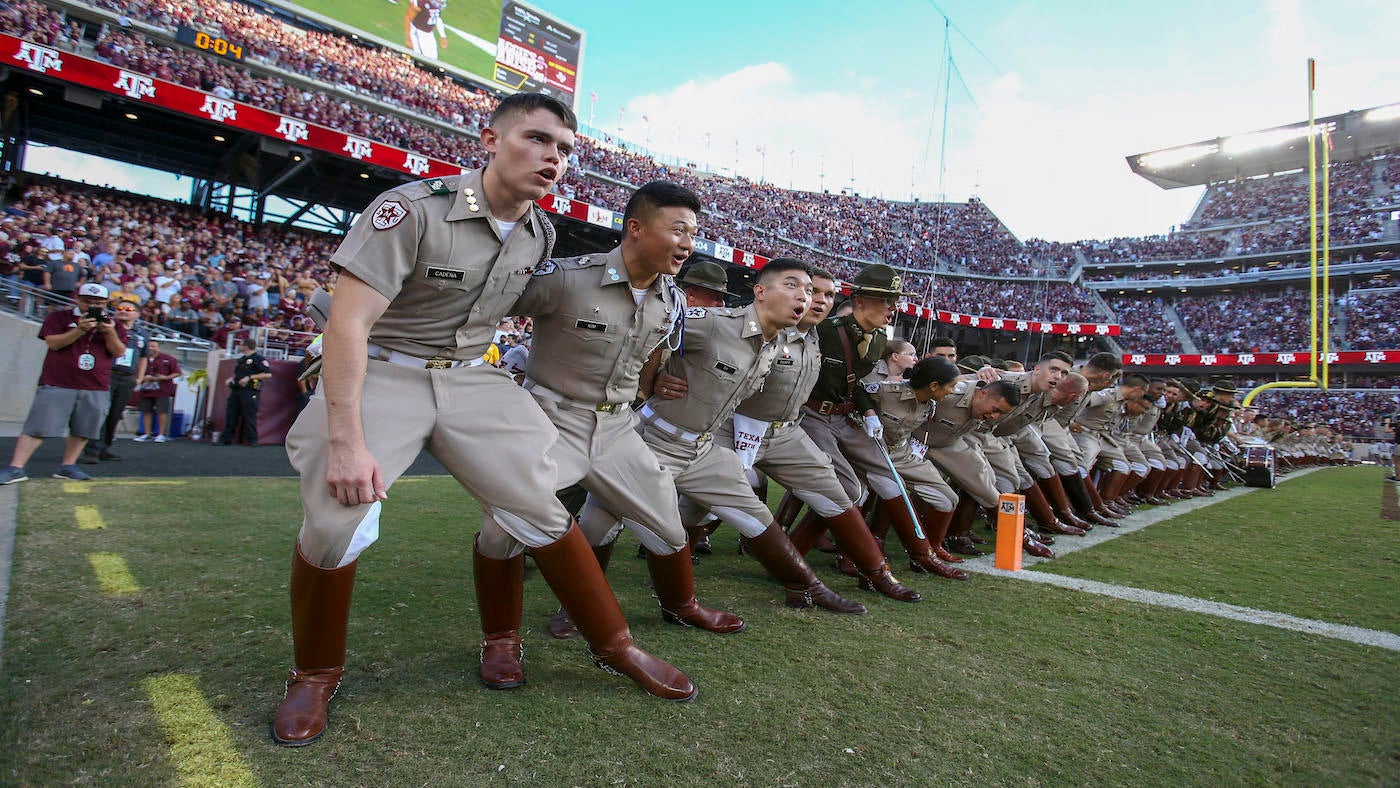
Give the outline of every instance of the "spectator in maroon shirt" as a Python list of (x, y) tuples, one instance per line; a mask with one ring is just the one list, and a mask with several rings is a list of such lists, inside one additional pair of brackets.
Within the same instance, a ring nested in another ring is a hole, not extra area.
[(86, 480), (93, 478), (77, 467), (78, 458), (89, 440), (98, 439), (108, 406), (112, 360), (125, 352), (126, 329), (104, 311), (109, 294), (106, 288), (93, 282), (78, 286), (76, 308), (54, 310), (45, 318), (38, 335), (48, 346), (35, 397), (8, 467), (0, 471), (0, 485), (28, 480), (24, 466), (46, 438), (66, 436), (62, 464), (54, 474), (57, 479)]
[[(140, 419), (136, 441), (147, 441), (154, 435), (154, 442), (163, 443), (169, 441), (169, 425), (172, 406), (176, 391), (175, 381), (182, 373), (179, 363), (174, 357), (161, 351), (159, 342), (153, 339), (148, 342), (147, 363), (145, 375), (138, 383)], [(146, 429), (147, 415), (151, 416), (150, 431)]]

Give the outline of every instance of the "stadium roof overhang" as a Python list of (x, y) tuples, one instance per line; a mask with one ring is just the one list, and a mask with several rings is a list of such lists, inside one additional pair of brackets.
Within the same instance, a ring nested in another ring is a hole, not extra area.
[(303, 148), (276, 139), (63, 82), (16, 69), (6, 69), (0, 78), (5, 94), (18, 100), (8, 127), (23, 139), (201, 179), (216, 181), (292, 199), (349, 211), (361, 211), (378, 193), (413, 179), (408, 175)]
[[(1202, 185), (1305, 168), (1308, 161), (1308, 123), (1303, 122), (1225, 137), (1129, 156), (1126, 161), (1133, 172), (1165, 189)], [(1364, 110), (1357, 110), (1316, 120), (1316, 125), (1327, 132), (1332, 146), (1330, 156), (1333, 161), (1347, 161), (1366, 158), (1381, 152), (1400, 148), (1400, 103)]]

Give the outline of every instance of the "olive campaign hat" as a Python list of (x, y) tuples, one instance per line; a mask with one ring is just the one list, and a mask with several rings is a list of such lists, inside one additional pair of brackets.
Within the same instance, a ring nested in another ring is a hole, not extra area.
[(728, 294), (728, 278), (724, 267), (719, 263), (701, 260), (691, 264), (684, 274), (677, 280), (682, 287), (691, 286), (698, 286), (724, 294)]
[(890, 266), (882, 264), (874, 264), (864, 268), (856, 274), (851, 284), (853, 295), (868, 295), (890, 297), (898, 297), (905, 294), (902, 277)]

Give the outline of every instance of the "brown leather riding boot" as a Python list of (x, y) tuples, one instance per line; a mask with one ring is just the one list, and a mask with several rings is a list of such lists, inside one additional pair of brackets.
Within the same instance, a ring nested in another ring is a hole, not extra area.
[(786, 491), (780, 501), (775, 514), (775, 521), (786, 531), (790, 531), (804, 504), (802, 500), (790, 491)]
[[(546, 631), (553, 639), (572, 639), (578, 637), (580, 633), (565, 609), (561, 606), (546, 625)], [(616, 541), (615, 540), (605, 545), (595, 546), (591, 548), (597, 563), (602, 572), (606, 573)]]
[(945, 541), (948, 550), (964, 555), (976, 557), (983, 555), (970, 538), (970, 533), (980, 507), (975, 499), (964, 493), (954, 508)]
[[(966, 573), (945, 563), (936, 556), (929, 541), (930, 534), (925, 530), (923, 538), (919, 536), (905, 502), (902, 498), (881, 500), (880, 506), (895, 531), (909, 558), (909, 569), (917, 573), (932, 574), (947, 579), (964, 580), (968, 577)], [(919, 524), (919, 531), (923, 529), (924, 522), (921, 517)]]
[(744, 539), (747, 549), (786, 590), (786, 604), (791, 607), (810, 607), (815, 605), (834, 612), (860, 614), (867, 612), (863, 605), (845, 599), (828, 589), (815, 575), (804, 559), (799, 555), (782, 529), (771, 523), (759, 536)]
[(294, 664), (286, 682), (285, 695), (271, 724), (271, 736), (278, 745), (293, 747), (306, 745), (318, 740), (328, 725), (328, 705), (341, 681), (345, 661), (348, 617), (357, 563), (334, 569), (325, 569), (308, 562), (297, 545), (294, 549), (290, 585)]
[(860, 573), (862, 588), (876, 591), (887, 597), (900, 601), (917, 602), (922, 598), (918, 593), (904, 586), (892, 575), (889, 564), (885, 559), (882, 549), (871, 534), (859, 510), (853, 506), (840, 514), (825, 521), (843, 555), (848, 556)]
[(1114, 511), (1106, 506), (1096, 486), (1085, 479), (1083, 485), (1086, 493), (1093, 506), (1094, 513), (1106, 521), (1101, 524), (1113, 527), (1118, 527), (1117, 520), (1124, 516)]
[(1025, 496), (1028, 510), (1039, 525), (1040, 530), (1056, 534), (1079, 536), (1084, 536), (1086, 532), (1082, 529), (1059, 520), (1044, 493), (1038, 485), (1033, 484), (1020, 493)]
[(827, 529), (826, 522), (819, 516), (815, 510), (809, 509), (795, 526), (788, 532), (790, 540), (799, 554), (805, 557), (813, 548), (818, 540)]
[(713, 549), (709, 538), (711, 533), (708, 525), (699, 525), (686, 528), (688, 544), (690, 551), (693, 555), (712, 555)]
[(1119, 471), (1110, 471), (1102, 481), (1100, 488), (1101, 496), (1106, 504), (1115, 504), (1125, 509), (1127, 505), (1119, 502), (1119, 498), (1129, 479), (1129, 474)]
[(1051, 503), (1053, 513), (1061, 522), (1075, 527), (1087, 532), (1092, 529), (1093, 524), (1079, 517), (1070, 503), (1062, 481), (1059, 476), (1053, 476), (1036, 480), (1036, 485)]
[(523, 646), (519, 631), (522, 617), (524, 553), (504, 560), (490, 558), (482, 554), (478, 546), (473, 555), (473, 576), (484, 638), (480, 655), (480, 678), (487, 688), (501, 690), (522, 686), (525, 682), (521, 660), (523, 656)]
[(688, 701), (696, 696), (698, 689), (680, 670), (640, 649), (634, 644), (624, 617), (607, 581), (581, 530), (574, 524), (561, 539), (532, 551), (536, 566), (589, 645), (595, 664), (606, 671), (629, 677), (649, 694), (669, 700)]
[(662, 613), (663, 620), (680, 625), (693, 626), (715, 633), (728, 634), (742, 631), (746, 625), (742, 618), (736, 615), (702, 606), (695, 597), (693, 568), (689, 547), (685, 547), (675, 553), (667, 555), (658, 555), (649, 551), (647, 557), (648, 567)]

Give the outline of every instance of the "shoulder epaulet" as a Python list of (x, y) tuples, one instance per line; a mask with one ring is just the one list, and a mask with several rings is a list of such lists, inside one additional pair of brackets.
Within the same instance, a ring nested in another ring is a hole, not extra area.
[(955, 385), (952, 393), (960, 395), (967, 393), (970, 388), (974, 385), (972, 381), (967, 379), (959, 379)]
[(597, 255), (592, 254), (560, 259), (555, 261), (560, 267), (570, 269), (581, 269), (600, 266), (606, 262), (606, 255)]
[(685, 311), (685, 319), (699, 319), (706, 318), (711, 310), (704, 307), (688, 307)]
[(710, 307), (705, 309), (710, 314), (714, 316), (725, 317), (742, 317), (746, 310), (742, 307)]
[(460, 180), (460, 176), (449, 176), (422, 180), (400, 187), (408, 198), (417, 200), (431, 196), (452, 195), (458, 187)]

